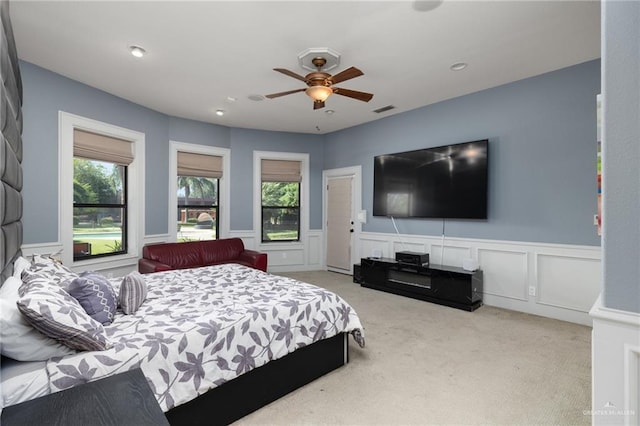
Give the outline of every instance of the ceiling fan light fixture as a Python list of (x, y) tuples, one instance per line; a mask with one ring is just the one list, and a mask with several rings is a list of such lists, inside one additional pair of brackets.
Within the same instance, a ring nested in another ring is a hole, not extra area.
[(306, 89), (305, 92), (308, 96), (316, 102), (324, 102), (334, 91), (329, 87), (319, 85), (321, 86), (312, 86)]

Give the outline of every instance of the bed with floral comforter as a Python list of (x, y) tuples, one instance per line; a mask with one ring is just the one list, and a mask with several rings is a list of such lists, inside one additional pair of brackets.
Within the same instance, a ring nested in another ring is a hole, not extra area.
[[(272, 360), (281, 358), (301, 347), (343, 332), (350, 333), (360, 346), (364, 346), (362, 326), (356, 313), (348, 303), (335, 293), (306, 283), (235, 264), (163, 272), (145, 275), (148, 292), (146, 300), (133, 315), (118, 314), (112, 324), (105, 328), (113, 347), (102, 351), (91, 351), (50, 359), (46, 366), (52, 392), (139, 367), (145, 375), (163, 411), (167, 411), (207, 391)], [(111, 280), (117, 291), (119, 280)]]

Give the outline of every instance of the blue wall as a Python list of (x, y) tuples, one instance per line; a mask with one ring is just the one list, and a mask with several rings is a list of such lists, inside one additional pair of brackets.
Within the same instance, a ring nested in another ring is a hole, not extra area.
[(253, 230), (253, 185), (253, 174), (248, 172), (253, 168), (253, 151), (259, 151), (309, 153), (310, 216), (309, 217), (310, 229), (322, 229), (322, 173), (324, 160), (323, 149), (324, 137), (320, 135), (274, 132), (234, 128), (231, 132), (231, 167), (234, 172), (231, 193), (231, 206), (232, 219), (230, 224), (232, 230)]
[[(371, 217), (373, 185), (373, 156), (382, 154), (486, 138), (490, 139), (489, 217), (487, 221), (446, 220), (446, 236), (573, 244), (600, 245), (593, 223), (593, 215), (596, 211), (595, 191), (596, 125), (595, 96), (600, 90), (600, 61), (592, 61), (572, 67), (454, 99), (327, 135), (300, 134), (231, 128), (168, 116), (132, 103), (25, 62), (21, 62), (24, 91), (24, 244), (57, 242), (58, 187), (58, 110), (146, 133), (146, 235), (168, 233), (168, 160), (170, 140), (231, 148), (231, 230), (252, 230), (252, 173), (246, 172), (253, 165), (253, 150), (310, 153), (310, 229), (322, 229), (322, 170), (362, 164), (363, 178), (363, 207), (368, 213), (368, 221), (362, 229), (374, 232), (395, 232), (389, 219)], [(441, 235), (443, 220), (397, 219), (400, 233)]]
[(253, 150), (310, 153), (311, 161), (310, 197), (311, 201), (310, 228), (321, 229), (321, 175), (323, 160), (322, 136), (290, 133), (242, 130), (168, 116), (130, 102), (28, 63), (20, 61), (24, 90), (23, 112), (25, 125), (23, 130), (24, 152), (23, 168), (24, 172), (24, 244), (58, 242), (58, 110), (146, 133), (145, 235), (164, 234), (168, 233), (168, 165), (170, 140), (227, 148), (231, 148), (231, 230), (253, 230), (252, 213), (252, 179)]
[[(446, 236), (506, 240), (593, 245), (601, 244), (592, 220), (596, 211), (596, 96), (600, 91), (600, 61), (596, 60), (557, 71), (450, 100), (327, 135), (325, 146), (325, 169), (361, 164), (363, 176), (362, 198), (368, 217), (363, 231), (394, 233), (390, 218), (372, 217), (373, 177), (373, 157), (377, 155), (488, 138), (490, 142), (489, 156), (489, 194), (488, 221), (445, 220)], [(399, 231), (408, 234), (442, 235), (443, 219), (396, 219)]]

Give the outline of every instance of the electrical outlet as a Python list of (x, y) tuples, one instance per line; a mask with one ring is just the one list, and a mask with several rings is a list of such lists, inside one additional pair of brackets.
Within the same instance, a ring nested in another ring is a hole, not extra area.
[(534, 286), (530, 286), (529, 289), (529, 296), (536, 296), (536, 288)]

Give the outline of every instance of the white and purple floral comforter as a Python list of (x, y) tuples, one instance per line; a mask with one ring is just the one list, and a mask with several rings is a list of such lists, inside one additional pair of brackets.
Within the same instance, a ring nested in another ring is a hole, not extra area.
[[(364, 346), (362, 326), (356, 313), (347, 302), (334, 293), (315, 286), (235, 264), (229, 264), (185, 270), (171, 271), (145, 275), (148, 289), (147, 299), (134, 315), (118, 314), (112, 325), (105, 327), (114, 346), (106, 351), (83, 352), (61, 358), (53, 358), (46, 363), (52, 392), (138, 367), (142, 369), (162, 409), (166, 411), (271, 360), (280, 358), (300, 347), (342, 332), (350, 332), (360, 346)], [(120, 284), (113, 280), (116, 287)]]

